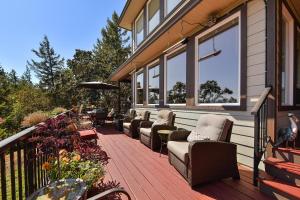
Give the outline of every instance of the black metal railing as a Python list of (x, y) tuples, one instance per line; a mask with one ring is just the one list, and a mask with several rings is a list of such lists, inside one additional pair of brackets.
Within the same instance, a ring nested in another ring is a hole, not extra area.
[(43, 163), (49, 158), (46, 154), (40, 155), (34, 143), (28, 141), (35, 133), (36, 127), (30, 127), (4, 140), (0, 141), (0, 166), (1, 172), (0, 180), (1, 184), (0, 191), (0, 200), (12, 199), (13, 200), (20, 199), (18, 200), (25, 199), (38, 189), (46, 185), (48, 181), (46, 172), (42, 168)]
[(270, 139), (267, 132), (267, 128), (268, 106), (268, 97), (271, 92), (272, 88), (270, 87), (266, 87), (268, 88), (265, 88), (257, 102), (253, 108), (251, 112), (252, 115), (254, 115), (254, 155), (253, 176), (253, 183), (256, 187), (258, 183), (259, 171), (259, 165), (263, 156), (265, 152)]

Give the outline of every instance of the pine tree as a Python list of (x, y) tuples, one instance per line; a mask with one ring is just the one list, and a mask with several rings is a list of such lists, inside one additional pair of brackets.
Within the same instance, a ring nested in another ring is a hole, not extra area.
[(15, 71), (13, 68), (9, 74), (8, 74), (10, 82), (14, 85), (12, 86), (15, 86), (16, 88), (18, 81), (18, 79), (16, 71)]
[(31, 72), (29, 67), (27, 66), (26, 65), (26, 70), (25, 71), (21, 77), (21, 80), (29, 84), (32, 84), (31, 77)]
[(121, 29), (118, 25), (119, 17), (116, 12), (114, 12), (111, 19), (108, 19), (106, 27), (101, 30), (101, 36), (102, 34), (101, 41), (99, 38), (94, 46), (93, 54), (94, 52), (95, 66), (97, 71), (99, 75), (99, 79), (107, 81), (107, 80), (111, 73), (125, 61), (130, 53), (130, 47), (128, 43), (129, 39), (130, 39), (125, 30)]
[(64, 64), (64, 59), (60, 57), (60, 55), (55, 52), (53, 48), (52, 48), (48, 39), (47, 36), (44, 36), (43, 40), (40, 44), (39, 49), (37, 50), (32, 49), (32, 52), (39, 58), (39, 62), (32, 59), (26, 63), (30, 66), (40, 80), (40, 84), (45, 88), (49, 89), (52, 94), (55, 92), (55, 81), (59, 73), (62, 69)]

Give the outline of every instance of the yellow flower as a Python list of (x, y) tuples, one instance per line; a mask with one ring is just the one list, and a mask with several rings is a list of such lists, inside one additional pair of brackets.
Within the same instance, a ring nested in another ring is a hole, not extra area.
[(75, 161), (79, 161), (81, 158), (81, 156), (77, 154), (73, 156), (72, 160)]
[(69, 158), (65, 157), (61, 159), (63, 160), (62, 161), (66, 163), (67, 163), (71, 160)]
[(67, 153), (67, 150), (63, 149), (59, 151), (59, 155), (63, 157), (67, 155), (68, 151)]
[(46, 162), (42, 164), (42, 168), (43, 170), (47, 170), (47, 171), (51, 169), (51, 166), (49, 162)]

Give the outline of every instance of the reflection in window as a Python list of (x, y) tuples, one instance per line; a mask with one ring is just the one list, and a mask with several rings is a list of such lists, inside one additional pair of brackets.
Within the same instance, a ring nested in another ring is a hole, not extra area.
[(148, 5), (148, 33), (149, 33), (159, 24), (160, 20), (160, 0), (151, 0)]
[(144, 16), (143, 18), (143, 14), (142, 12), (138, 18), (137, 18), (135, 26), (135, 32), (136, 48), (144, 39), (144, 26), (143, 22)]
[(156, 66), (148, 69), (148, 104), (159, 104), (159, 65)]
[(168, 14), (182, 1), (180, 0), (165, 0), (166, 10), (166, 14)]
[(166, 67), (166, 87), (167, 91), (166, 96), (166, 103), (169, 104), (182, 104), (186, 103), (186, 52), (183, 52), (175, 56), (167, 58)]
[(144, 82), (144, 76), (143, 72), (139, 72), (141, 73), (137, 73), (136, 78), (136, 104), (143, 104), (143, 98), (144, 94), (143, 96)]
[(282, 19), (282, 28), (281, 43), (282, 41), (281, 56), (282, 61), (281, 70), (281, 104), (284, 105), (292, 105), (293, 103), (293, 66), (294, 68), (293, 61), (293, 53), (294, 55), (293, 48), (293, 41), (294, 25), (293, 18), (285, 7), (283, 7)]
[(296, 95), (295, 93), (296, 100), (295, 98), (296, 102), (295, 103), (299, 105), (300, 105), (300, 27), (298, 27), (297, 31), (297, 35), (296, 42), (297, 40), (296, 51), (296, 64), (297, 62), (296, 71)]
[(210, 36), (203, 41), (200, 41), (198, 48), (199, 68), (198, 77), (198, 103), (238, 103), (240, 98), (239, 95), (239, 26), (235, 24), (234, 26), (226, 29), (224, 31)]

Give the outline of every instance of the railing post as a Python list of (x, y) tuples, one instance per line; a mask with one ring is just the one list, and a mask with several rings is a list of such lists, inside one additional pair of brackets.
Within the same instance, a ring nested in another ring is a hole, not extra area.
[(6, 200), (7, 199), (7, 195), (6, 180), (6, 171), (5, 167), (6, 169), (5, 162), (5, 152), (2, 152), (0, 156), (1, 157), (0, 162), (1, 160), (1, 188), (2, 200)]
[(259, 114), (256, 114), (254, 118), (254, 151), (254, 155), (253, 172), (253, 183), (256, 187), (258, 185), (258, 181), (257, 179), (259, 175), (259, 171), (258, 167), (260, 160), (259, 151), (260, 133), (259, 134), (260, 126), (260, 119)]
[(33, 144), (29, 144), (28, 146), (29, 146), (27, 154), (27, 168), (28, 174), (27, 172), (28, 184), (28, 189), (29, 195), (33, 193), (35, 189), (34, 176), (34, 165), (33, 163), (35, 159), (34, 156), (35, 158), (34, 151)]

